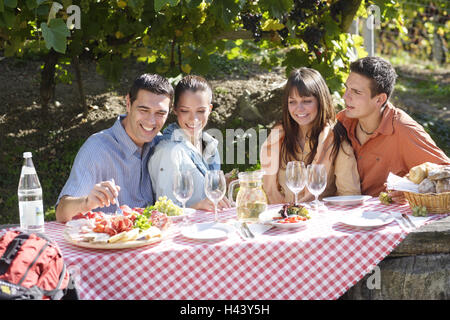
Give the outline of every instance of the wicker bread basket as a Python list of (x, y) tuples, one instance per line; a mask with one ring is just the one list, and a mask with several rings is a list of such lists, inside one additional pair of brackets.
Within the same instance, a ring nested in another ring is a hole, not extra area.
[(418, 193), (408, 192), (404, 192), (405, 197), (409, 203), (411, 209), (416, 206), (425, 206), (428, 213), (433, 213), (437, 214), (442, 213), (450, 213), (450, 192), (440, 193), (439, 194), (433, 193), (422, 194)]

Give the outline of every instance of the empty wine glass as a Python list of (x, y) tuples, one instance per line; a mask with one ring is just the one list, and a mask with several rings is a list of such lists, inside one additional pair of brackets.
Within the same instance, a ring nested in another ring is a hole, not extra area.
[(320, 204), (319, 202), (318, 197), (325, 189), (327, 184), (327, 174), (325, 166), (322, 164), (310, 164), (307, 168), (307, 188), (315, 197), (315, 205), (318, 212)]
[(222, 170), (209, 170), (205, 176), (205, 183), (204, 187), (205, 193), (208, 199), (212, 201), (214, 205), (214, 209), (215, 221), (218, 222), (217, 206), (218, 202), (224, 197), (226, 190), (226, 182), (224, 174)]
[(286, 170), (286, 184), (290, 190), (295, 194), (295, 200), (294, 204), (297, 205), (298, 203), (298, 194), (304, 189), (306, 182), (306, 169), (304, 163), (299, 161), (291, 161), (287, 163)]
[(187, 223), (186, 211), (185, 209), (186, 203), (191, 197), (193, 193), (194, 188), (193, 177), (191, 171), (187, 170), (175, 170), (174, 174), (173, 191), (175, 198), (182, 203), (183, 209), (183, 216), (184, 223)]

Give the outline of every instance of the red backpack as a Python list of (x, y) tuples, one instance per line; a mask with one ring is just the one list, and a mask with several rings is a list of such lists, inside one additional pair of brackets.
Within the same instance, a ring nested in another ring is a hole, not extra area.
[(43, 234), (29, 233), (18, 231), (7, 231), (0, 239), (0, 300), (46, 299), (59, 300), (78, 299), (78, 294), (73, 279), (70, 274), (66, 269), (62, 255), (57, 244), (48, 239)]

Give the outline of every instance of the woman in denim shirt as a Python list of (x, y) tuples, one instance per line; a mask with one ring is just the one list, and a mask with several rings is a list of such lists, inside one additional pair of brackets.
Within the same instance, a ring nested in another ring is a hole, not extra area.
[[(220, 170), (220, 157), (217, 147), (219, 142), (203, 130), (207, 123), (212, 107), (212, 89), (203, 77), (189, 75), (184, 78), (176, 85), (174, 103), (174, 112), (177, 117), (177, 122), (171, 123), (163, 132), (163, 136), (156, 148), (148, 163), (148, 167), (156, 200), (161, 196), (166, 196), (176, 204), (181, 205), (174, 195), (172, 190), (175, 170), (190, 170), (193, 176), (194, 184), (194, 191), (192, 197), (187, 201), (186, 206), (191, 208), (209, 211), (215, 210), (213, 204), (206, 196), (204, 190), (205, 173), (209, 170)], [(231, 207), (229, 201), (225, 198), (218, 203), (218, 209)]]

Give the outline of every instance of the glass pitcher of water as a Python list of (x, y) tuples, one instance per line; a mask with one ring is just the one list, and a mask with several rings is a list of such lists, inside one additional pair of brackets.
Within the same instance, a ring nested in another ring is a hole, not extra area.
[(237, 216), (240, 221), (253, 222), (258, 222), (259, 214), (267, 209), (268, 199), (262, 187), (262, 178), (264, 174), (264, 171), (253, 171), (251, 172), (242, 172), (238, 174), (238, 180), (232, 181), (229, 186), (228, 195), (228, 199), (232, 201), (233, 197), (233, 192), (236, 185), (239, 184), (239, 190), (236, 198)]

